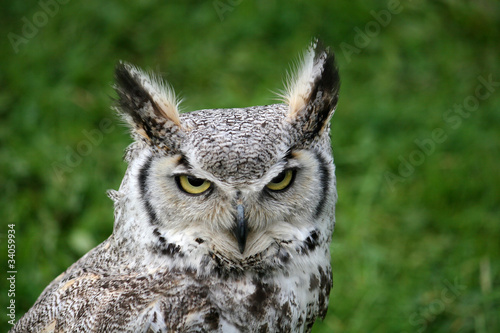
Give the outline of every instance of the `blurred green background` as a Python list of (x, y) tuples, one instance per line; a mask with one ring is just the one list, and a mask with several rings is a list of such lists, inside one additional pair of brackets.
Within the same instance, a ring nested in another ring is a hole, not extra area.
[(335, 280), (327, 319), (316, 324), (313, 332), (500, 332), (500, 61), (500, 3), (495, 0), (468, 1), (450, 0), (428, 1), (244, 1), (240, 0), (194, 1), (137, 1), (129, 5), (121, 1), (67, 1), (5, 1), (0, 12), (0, 203), (1, 331), (7, 330), (7, 224), (16, 224), (16, 313), (18, 318), (30, 307), (47, 284), (91, 248), (103, 241), (112, 232), (113, 208), (104, 191), (118, 188), (126, 167), (122, 159), (123, 150), (131, 141), (126, 130), (110, 109), (114, 65), (121, 59), (161, 73), (184, 99), (183, 111), (220, 107), (241, 107), (274, 103), (287, 69), (315, 35), (336, 51), (342, 82), (340, 102), (331, 124), (339, 195), (336, 228), (331, 246)]

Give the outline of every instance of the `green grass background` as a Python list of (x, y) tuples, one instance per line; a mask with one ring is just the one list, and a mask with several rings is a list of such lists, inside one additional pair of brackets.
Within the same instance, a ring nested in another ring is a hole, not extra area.
[[(7, 330), (7, 224), (16, 224), (16, 309), (18, 318), (30, 307), (47, 284), (91, 248), (103, 241), (112, 232), (113, 208), (104, 191), (118, 188), (126, 167), (121, 152), (131, 141), (125, 128), (110, 109), (114, 65), (121, 59), (161, 73), (184, 98), (183, 110), (222, 107), (242, 107), (276, 102), (273, 92), (281, 88), (286, 70), (315, 35), (336, 51), (342, 80), (340, 102), (331, 124), (338, 183), (337, 223), (331, 246), (334, 282), (327, 319), (316, 324), (313, 332), (500, 332), (500, 126), (500, 87), (497, 83), (479, 104), (466, 104), (470, 112), (459, 115), (452, 109), (474, 101), (480, 77), (500, 83), (500, 3), (495, 0), (468, 1), (452, 0), (424, 1), (401, 1), (384, 27), (371, 15), (393, 7), (393, 1), (251, 1), (247, 0), (195, 1), (98, 1), (67, 1), (43, 22), (43, 9), (37, 1), (4, 1), (0, 13), (0, 268), (0, 331)], [(14, 50), (8, 33), (23, 37), (23, 25), (35, 19), (41, 27)], [(54, 165), (66, 165), (72, 151), (87, 148), (85, 155), (61, 173), (54, 170)], [(112, 121), (112, 127), (88, 147), (86, 134), (98, 131), (103, 122)], [(432, 147), (428, 143), (436, 129), (442, 129)], [(428, 155), (416, 144), (415, 140), (427, 142)], [(370, 36), (362, 40), (359, 33), (368, 29)]]

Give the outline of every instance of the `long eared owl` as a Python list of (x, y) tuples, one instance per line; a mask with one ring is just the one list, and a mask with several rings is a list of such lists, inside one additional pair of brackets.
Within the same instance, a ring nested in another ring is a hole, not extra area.
[(333, 53), (315, 40), (305, 53), (295, 73), (289, 77), (281, 96), (284, 103), (243, 108), (203, 110), (179, 114), (179, 102), (171, 88), (158, 77), (126, 63), (119, 63), (116, 69), (116, 109), (129, 124), (134, 141), (125, 153), (128, 168), (118, 191), (107, 192), (115, 204), (115, 223), (112, 235), (66, 270), (45, 289), (31, 309), (16, 324), (10, 332), (309, 332), (316, 319), (325, 316), (332, 284), (329, 247), (334, 226), (335, 203), (337, 198), (333, 159), (330, 144), (330, 120), (337, 104), (340, 81)]

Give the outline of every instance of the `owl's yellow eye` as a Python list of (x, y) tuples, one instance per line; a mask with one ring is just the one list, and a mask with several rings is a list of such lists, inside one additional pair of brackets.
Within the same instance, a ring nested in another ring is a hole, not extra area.
[(289, 187), (292, 183), (295, 177), (295, 170), (291, 169), (288, 169), (283, 171), (269, 182), (266, 186), (269, 190), (276, 191), (280, 191), (284, 190)]
[(177, 183), (180, 189), (189, 194), (196, 195), (200, 195), (204, 193), (209, 190), (211, 186), (211, 182), (206, 180), (187, 175), (181, 175), (175, 177)]

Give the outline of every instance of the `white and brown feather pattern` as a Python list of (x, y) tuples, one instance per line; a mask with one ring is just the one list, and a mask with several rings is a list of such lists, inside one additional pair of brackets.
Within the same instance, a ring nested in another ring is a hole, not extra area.
[(47, 287), (30, 310), (13, 326), (12, 332), (309, 332), (316, 319), (325, 317), (332, 282), (329, 245), (335, 222), (336, 185), (333, 158), (330, 146), (329, 121), (338, 100), (339, 81), (333, 54), (315, 41), (309, 50), (295, 83), (289, 82), (285, 98), (286, 103), (237, 109), (218, 109), (179, 114), (176, 96), (168, 85), (130, 65), (122, 63), (117, 67), (117, 109), (129, 124), (135, 141), (127, 150), (125, 158), (129, 165), (119, 190), (108, 191), (108, 196), (115, 202), (115, 223), (112, 235), (70, 267)]
[[(114, 274), (91, 271), (81, 266), (89, 260), (84, 260), (60, 277), (47, 289), (34, 306), (34, 310), (17, 323), (14, 329), (19, 332), (40, 332), (50, 328), (50, 332), (219, 332), (234, 330), (240, 332), (299, 332), (311, 327), (318, 315), (324, 316), (328, 303), (327, 299), (331, 285), (330, 272), (319, 266), (315, 273), (310, 272), (308, 281), (302, 281), (297, 278), (285, 278), (281, 273), (277, 276), (257, 274), (220, 275), (215, 271), (209, 276), (201, 275), (193, 269), (177, 270), (173, 269), (156, 271), (146, 275), (142, 273)], [(321, 302), (303, 304), (298, 298), (303, 282), (308, 292)]]

